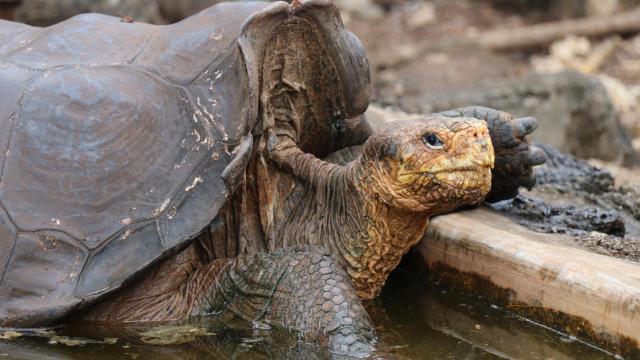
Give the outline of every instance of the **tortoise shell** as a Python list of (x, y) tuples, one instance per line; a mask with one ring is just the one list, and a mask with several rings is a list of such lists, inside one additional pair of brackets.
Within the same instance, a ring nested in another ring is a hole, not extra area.
[(147, 268), (184, 247), (217, 216), (240, 182), (252, 152), (253, 137), (260, 132), (259, 101), (262, 53), (272, 31), (295, 17), (313, 25), (341, 79), (342, 118), (363, 113), (368, 101), (368, 70), (361, 45), (343, 27), (336, 8), (327, 1), (308, 1), (296, 10), (286, 3), (240, 2), (215, 5), (175, 25), (159, 26), (127, 22), (115, 17), (93, 14), (80, 15), (48, 28), (38, 28), (0, 20), (0, 195), (0, 326), (35, 326), (57, 321), (75, 310), (91, 304), (144, 273)]

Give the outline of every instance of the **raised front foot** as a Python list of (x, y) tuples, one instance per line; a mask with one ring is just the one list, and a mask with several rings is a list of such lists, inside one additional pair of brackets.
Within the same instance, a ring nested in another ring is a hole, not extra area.
[(540, 149), (529, 144), (526, 136), (537, 129), (537, 119), (530, 117), (516, 118), (505, 112), (481, 106), (470, 106), (440, 113), (440, 115), (451, 117), (472, 117), (486, 121), (495, 152), (495, 166), (492, 172), (492, 188), (486, 199), (490, 202), (494, 202), (515, 197), (518, 193), (518, 189), (522, 186), (531, 189), (535, 184), (536, 180), (533, 171), (533, 166), (544, 164), (547, 158), (545, 153)]
[(215, 276), (215, 281), (203, 295), (197, 307), (193, 309), (193, 316), (228, 311), (259, 326), (264, 325), (285, 328), (296, 332), (302, 341), (328, 346), (332, 353), (366, 358), (372, 352), (376, 339), (371, 320), (354, 291), (347, 274), (337, 262), (328, 253), (320, 249), (307, 247), (281, 250), (269, 254), (261, 253), (240, 256), (230, 260)]

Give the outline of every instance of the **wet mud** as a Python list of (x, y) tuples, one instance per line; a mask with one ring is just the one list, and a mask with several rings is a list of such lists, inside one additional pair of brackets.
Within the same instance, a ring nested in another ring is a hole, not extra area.
[(607, 171), (593, 166), (587, 162), (563, 153), (548, 145), (537, 143), (549, 156), (546, 164), (536, 168), (537, 184), (531, 191), (523, 191), (514, 199), (488, 205), (512, 218), (521, 225), (538, 232), (563, 234), (573, 240), (576, 245), (597, 253), (640, 262), (640, 190), (633, 187), (616, 187), (613, 176)]

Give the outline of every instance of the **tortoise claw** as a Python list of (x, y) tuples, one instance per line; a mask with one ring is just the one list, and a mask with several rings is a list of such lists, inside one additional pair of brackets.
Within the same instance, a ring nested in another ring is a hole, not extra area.
[(525, 187), (528, 190), (532, 190), (532, 189), (535, 185), (537, 181), (536, 176), (534, 175), (531, 176), (521, 181), (521, 186)]
[(524, 117), (520, 118), (517, 118), (512, 121), (513, 135), (515, 137), (522, 138), (530, 134), (535, 131), (538, 127), (538, 122), (535, 118), (531, 117)]
[(529, 146), (528, 154), (527, 159), (526, 161), (529, 166), (535, 166), (544, 164), (547, 160), (547, 156), (545, 152), (541, 149), (537, 147), (533, 146)]

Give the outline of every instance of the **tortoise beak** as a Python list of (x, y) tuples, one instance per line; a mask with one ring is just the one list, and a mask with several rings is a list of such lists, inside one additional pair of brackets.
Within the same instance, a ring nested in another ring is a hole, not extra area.
[(495, 164), (495, 157), (494, 150), (488, 130), (485, 124), (482, 123), (460, 131), (454, 136), (453, 148), (458, 150), (462, 154), (466, 154), (461, 157), (474, 164), (481, 167), (487, 167), (493, 169)]
[(495, 165), (495, 158), (494, 149), (490, 138), (491, 137), (487, 136), (477, 140), (472, 144), (473, 150), (477, 155), (477, 164), (484, 167), (488, 167), (493, 169)]

